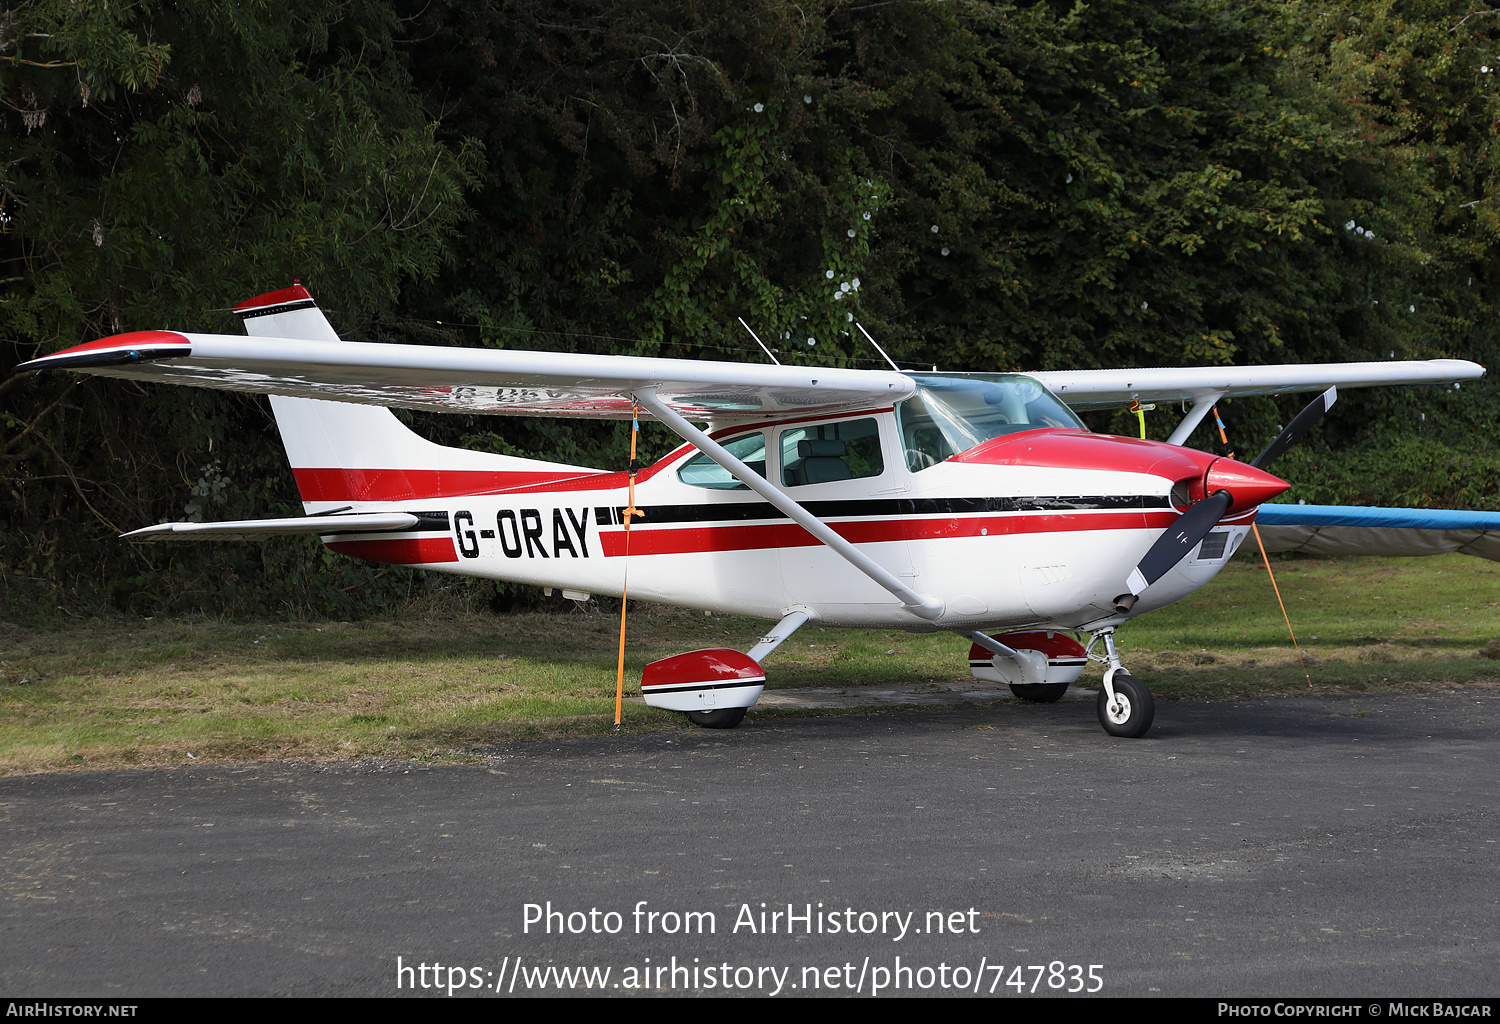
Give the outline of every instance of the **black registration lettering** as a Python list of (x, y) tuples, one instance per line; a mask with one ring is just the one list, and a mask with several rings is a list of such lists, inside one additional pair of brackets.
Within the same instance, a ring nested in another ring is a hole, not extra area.
[(572, 541), (571, 536), (566, 526), (561, 509), (554, 508), (553, 513), (553, 554), (560, 558), (561, 550), (565, 548), (574, 558), (578, 558), (578, 553)]
[[(473, 515), (468, 511), (457, 511), (454, 516), (454, 526), (460, 554), (466, 558), (477, 558), (479, 554), (479, 547), (477, 538), (472, 528), (473, 524)], [(462, 528), (461, 524), (466, 524), (468, 528)]]
[(588, 557), (586, 536), (588, 523), (588, 508), (583, 508), (580, 512), (579, 516), (575, 517), (571, 509), (566, 510), (568, 518), (576, 532), (582, 557)]
[(546, 558), (550, 557), (542, 540), (543, 525), (539, 511), (535, 509), (522, 509), (520, 515), (521, 531), (525, 539), (526, 552), (528, 557), (535, 557), (535, 553), (540, 553), (541, 557)]
[(498, 511), (497, 520), (497, 527), (503, 553), (507, 558), (519, 558), (522, 554), (522, 542), (516, 514), (513, 510), (506, 509)]

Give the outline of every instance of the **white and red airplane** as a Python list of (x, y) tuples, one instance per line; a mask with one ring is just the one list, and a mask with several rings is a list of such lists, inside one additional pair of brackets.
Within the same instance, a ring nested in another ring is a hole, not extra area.
[[(304, 288), (299, 284), (237, 305), (250, 337), (146, 331), (105, 338), (25, 363), (18, 370), (57, 369), (268, 394), (307, 514), (303, 519), (161, 524), (124, 535), (132, 539), (221, 539), (316, 533), (332, 550), (368, 560), (552, 587), (576, 599), (621, 592), (628, 564), (631, 597), (776, 621), (750, 651), (698, 650), (646, 666), (643, 699), (708, 727), (734, 727), (763, 691), (763, 660), (803, 624), (954, 632), (970, 640), (973, 673), (1039, 702), (1059, 699), (1090, 658), (1106, 664), (1097, 710), (1106, 733), (1134, 738), (1148, 731), (1155, 711), (1149, 690), (1123, 668), (1113, 638), (1120, 624), (1188, 595), (1212, 579), (1244, 539), (1259, 505), (1290, 486), (1264, 469), (1304, 434), (1333, 403), (1336, 387), (1458, 382), (1483, 376), (1483, 367), (1461, 360), (992, 374), (882, 371), (348, 342), (340, 339)], [(630, 529), (630, 474), (450, 448), (429, 442), (402, 425), (386, 406), (450, 412), (631, 418), (636, 407), (687, 442), (636, 476)], [(1248, 465), (1181, 445), (1221, 397), (1326, 390)], [(1167, 442), (1090, 433), (1071, 409), (1133, 401), (1193, 403)]]

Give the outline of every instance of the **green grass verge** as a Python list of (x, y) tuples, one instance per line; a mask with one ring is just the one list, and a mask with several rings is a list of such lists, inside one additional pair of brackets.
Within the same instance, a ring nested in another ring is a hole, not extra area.
[(1128, 663), (1162, 699), (1217, 699), (1308, 691), (1308, 675), (1316, 692), (1356, 692), (1500, 683), (1500, 583), (1500, 564), (1467, 556), (1451, 555), (1425, 558), (1296, 559), (1272, 562), (1307, 670), (1305, 677), (1262, 562), (1236, 558), (1214, 581), (1187, 600), (1134, 622), (1119, 633), (1128, 645)]
[[(498, 617), (422, 611), (398, 619), (352, 623), (251, 623), (123, 618), (82, 621), (67, 629), (35, 630), (0, 623), (0, 774), (80, 767), (152, 766), (199, 760), (378, 758), (463, 759), (479, 749), (517, 739), (604, 733), (612, 728), (618, 619), (606, 614), (577, 612)], [(1278, 575), (1314, 684), (1310, 692), (1261, 564), (1239, 559), (1193, 598), (1134, 622), (1119, 633), (1125, 662), (1162, 699), (1212, 700), (1295, 693), (1346, 693), (1500, 685), (1500, 565), (1456, 555), (1422, 559), (1291, 560), (1277, 563)], [(773, 688), (966, 681), (966, 642), (952, 635), (808, 628), (784, 645), (769, 663)], [(631, 684), (647, 661), (702, 647), (748, 648), (766, 626), (762, 622), (639, 605), (630, 613), (626, 671)], [(623, 728), (630, 732), (684, 728), (682, 717), (634, 703), (625, 705)]]

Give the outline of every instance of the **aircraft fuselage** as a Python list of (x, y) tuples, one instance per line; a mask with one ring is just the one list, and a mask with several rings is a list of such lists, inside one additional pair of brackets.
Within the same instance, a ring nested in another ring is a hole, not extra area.
[[(1255, 509), (1234, 509), (1194, 554), (1151, 587), (1127, 617), (1112, 609), (1123, 577), (1179, 514), (1187, 478), (1201, 478), (1213, 456), (1173, 446), (1062, 428), (1033, 429), (1000, 437), (931, 465), (904, 444), (892, 409), (843, 417), (726, 427), (714, 432), (716, 440), (753, 457), (744, 461), (782, 485), (793, 498), (913, 589), (941, 596), (946, 611), (934, 621), (921, 618), (775, 508), (685, 445), (638, 475), (628, 549), (624, 518), (629, 493), (626, 473), (602, 473), (536, 485), (474, 493), (359, 503), (353, 511), (402, 510), (419, 514), (420, 524), (404, 532), (325, 538), (331, 548), (357, 557), (591, 594), (619, 594), (628, 568), (631, 597), (775, 619), (798, 607), (826, 625), (914, 629), (1097, 628), (1176, 601), (1209, 581), (1240, 545)], [(387, 470), (384, 494), (432, 493), (434, 483)]]

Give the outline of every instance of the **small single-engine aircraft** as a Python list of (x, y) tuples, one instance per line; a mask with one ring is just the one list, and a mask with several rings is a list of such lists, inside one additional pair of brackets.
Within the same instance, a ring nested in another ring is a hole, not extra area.
[[(631, 597), (777, 621), (749, 651), (698, 650), (646, 666), (643, 699), (707, 727), (734, 727), (763, 691), (763, 661), (803, 624), (955, 632), (972, 641), (970, 669), (1030, 700), (1057, 701), (1091, 658), (1107, 665), (1096, 707), (1105, 732), (1130, 738), (1145, 734), (1155, 713), (1149, 690), (1123, 667), (1113, 639), (1117, 626), (1193, 592), (1213, 578), (1244, 539), (1259, 505), (1289, 487), (1266, 468), (1317, 423), (1341, 387), (1458, 382), (1483, 376), (1483, 367), (1459, 360), (1265, 366), (1002, 373), (922, 373), (345, 342), (338, 337), (305, 288), (297, 284), (236, 305), (250, 337), (146, 331), (104, 338), (28, 362), (20, 370), (56, 369), (268, 394), (306, 512), (306, 518), (156, 525), (124, 535), (132, 540), (248, 538), (315, 533), (334, 551), (365, 559), (552, 587), (575, 599), (622, 590), (628, 560)], [(640, 472), (613, 472), (439, 446), (406, 429), (386, 406), (450, 412), (627, 418), (643, 413), (666, 425), (687, 443)], [(1324, 390), (1249, 464), (1181, 446), (1221, 397)], [(1166, 443), (1090, 433), (1072, 409), (1133, 401), (1193, 403)]]

